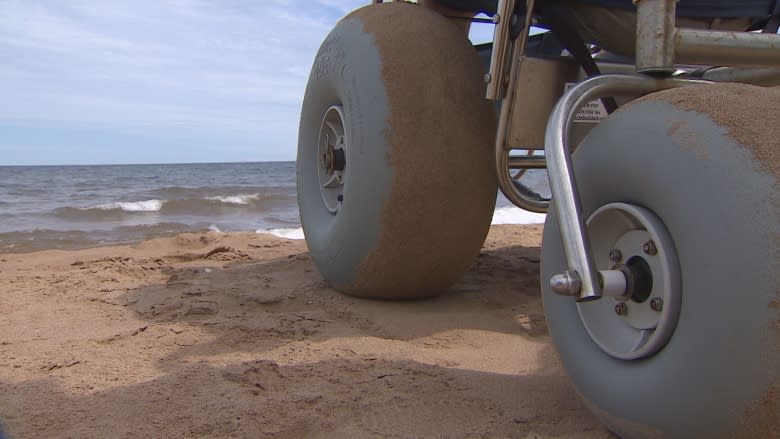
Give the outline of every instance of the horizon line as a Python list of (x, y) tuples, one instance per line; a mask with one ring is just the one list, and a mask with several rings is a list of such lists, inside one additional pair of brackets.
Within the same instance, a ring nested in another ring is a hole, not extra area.
[(74, 167), (83, 166), (143, 166), (166, 165), (187, 165), (210, 164), (238, 164), (261, 163), (295, 163), (297, 160), (271, 160), (267, 161), (257, 160), (251, 160), (249, 161), (239, 161), (217, 162), (170, 162), (148, 163), (100, 163), (78, 164), (20, 164), (4, 165), (0, 164), (0, 168), (21, 167), (65, 167), (70, 166)]

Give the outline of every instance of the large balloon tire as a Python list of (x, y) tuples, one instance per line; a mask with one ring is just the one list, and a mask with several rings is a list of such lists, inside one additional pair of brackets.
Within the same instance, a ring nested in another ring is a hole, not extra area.
[[(394, 299), (418, 298), (439, 294), (456, 282), (477, 256), (489, 229), (497, 190), (492, 151), (495, 128), (495, 112), (484, 96), (483, 70), (477, 54), (461, 30), (442, 15), (415, 5), (396, 2), (367, 6), (346, 17), (331, 32), (319, 50), (310, 75), (301, 114), (297, 164), (299, 206), (305, 237), (311, 256), (327, 282), (340, 291), (359, 297)], [(338, 133), (342, 134), (344, 161), (338, 183), (329, 182), (330, 174), (323, 175), (323, 148)], [(322, 123), (326, 113), (329, 124)]]
[(673, 438), (774, 437), (780, 429), (780, 289), (780, 244), (780, 201), (778, 197), (778, 171), (780, 92), (743, 85), (693, 86), (657, 93), (625, 106), (594, 129), (577, 149), (573, 161), (586, 219), (600, 207), (616, 201), (644, 207), (660, 218), (675, 244), (681, 277), (681, 304), (675, 330), (668, 342), (656, 354), (637, 360), (621, 360), (606, 353), (587, 333), (574, 299), (553, 294), (548, 284), (549, 277), (566, 269), (563, 248), (555, 214), (549, 214), (544, 232), (542, 255), (542, 285), (545, 311), (550, 332), (564, 366), (587, 405), (614, 432), (624, 438), (668, 437)]

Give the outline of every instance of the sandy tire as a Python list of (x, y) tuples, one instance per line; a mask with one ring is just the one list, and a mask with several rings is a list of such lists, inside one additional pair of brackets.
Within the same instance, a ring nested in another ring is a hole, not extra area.
[[(550, 332), (565, 368), (585, 401), (611, 430), (623, 438), (667, 437), (671, 438), (770, 437), (780, 430), (780, 306), (778, 302), (780, 213), (777, 152), (780, 148), (776, 123), (766, 122), (780, 120), (779, 92), (740, 85), (690, 87), (658, 93), (626, 106), (594, 129), (579, 147), (573, 159), (586, 219), (602, 206), (617, 202), (643, 207), (659, 218), (672, 239), (679, 265), (681, 301), (671, 337), (657, 351), (640, 359), (626, 360), (610, 355), (588, 331), (587, 313), (573, 299), (552, 294), (547, 279), (566, 268), (555, 214), (549, 216), (545, 227), (542, 254), (542, 284), (545, 310)], [(615, 313), (601, 315), (604, 320), (622, 318)], [(603, 262), (607, 255), (594, 255)]]
[(441, 293), (458, 280), (479, 252), (490, 225), (497, 191), (492, 161), (492, 146), (495, 133), (495, 113), (484, 95), (481, 65), (476, 52), (461, 31), (444, 17), (415, 5), (396, 2), (365, 7), (346, 17), (332, 30), (318, 52), (307, 86), (300, 123), (297, 165), (299, 210), (309, 252), (327, 282), (344, 293), (363, 297), (397, 299), (425, 297)]

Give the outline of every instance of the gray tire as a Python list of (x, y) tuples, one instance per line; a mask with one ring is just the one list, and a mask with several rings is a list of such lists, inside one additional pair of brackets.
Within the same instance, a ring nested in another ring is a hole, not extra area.
[(344, 293), (363, 297), (397, 299), (424, 297), (441, 293), (458, 280), (479, 252), (491, 222), (497, 190), (492, 161), (492, 146), (495, 133), (495, 115), (489, 102), (484, 99), (482, 68), (476, 52), (461, 31), (441, 15), (415, 5), (396, 2), (363, 7), (345, 18), (335, 27), (320, 48), (308, 81), (300, 123), (297, 165), (299, 209), (309, 252), (327, 282)]
[(780, 402), (780, 312), (778, 308), (780, 212), (777, 152), (780, 148), (777, 126), (767, 126), (765, 121), (780, 120), (780, 92), (741, 85), (694, 86), (658, 93), (624, 107), (592, 131), (573, 156), (586, 218), (600, 207), (615, 201), (646, 207), (662, 221), (671, 236), (679, 261), (681, 300), (679, 315), (672, 336), (659, 351), (643, 359), (623, 360), (606, 353), (589, 335), (574, 299), (551, 294), (547, 279), (566, 268), (556, 216), (550, 214), (545, 227), (542, 254), (542, 283), (545, 310), (551, 335), (566, 369), (584, 400), (612, 431), (624, 438), (666, 437), (671, 438), (777, 437)]

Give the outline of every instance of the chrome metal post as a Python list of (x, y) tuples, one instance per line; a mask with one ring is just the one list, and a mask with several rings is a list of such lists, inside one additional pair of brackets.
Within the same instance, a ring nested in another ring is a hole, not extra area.
[(676, 0), (633, 0), (637, 7), (636, 63), (637, 71), (645, 73), (672, 73), (675, 69), (674, 63), (675, 25)]
[(591, 256), (579, 192), (576, 183), (568, 140), (568, 132), (575, 113), (581, 106), (594, 99), (605, 96), (626, 95), (640, 96), (660, 90), (692, 84), (706, 84), (710, 82), (675, 79), (656, 79), (641, 75), (604, 75), (588, 79), (565, 92), (555, 108), (547, 124), (545, 136), (545, 154), (554, 208), (559, 225), (568, 266), (568, 270), (553, 277), (550, 281), (553, 291), (559, 294), (578, 296), (579, 302), (601, 298), (602, 292), (598, 279), (598, 274)]

